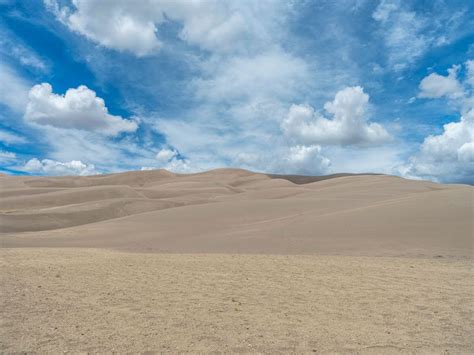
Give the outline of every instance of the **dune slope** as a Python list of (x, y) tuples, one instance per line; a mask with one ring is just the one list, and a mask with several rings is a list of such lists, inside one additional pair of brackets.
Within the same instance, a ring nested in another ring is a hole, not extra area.
[(282, 254), (344, 254), (357, 255), (469, 257), (472, 252), (473, 226), (472, 217), (473, 187), (464, 185), (444, 185), (423, 181), (412, 181), (392, 176), (376, 175), (338, 175), (315, 179), (291, 176), (259, 174), (237, 169), (220, 169), (197, 174), (179, 175), (160, 170), (85, 177), (0, 177), (0, 237), (2, 247), (99, 247), (133, 251), (208, 253), (212, 252)]

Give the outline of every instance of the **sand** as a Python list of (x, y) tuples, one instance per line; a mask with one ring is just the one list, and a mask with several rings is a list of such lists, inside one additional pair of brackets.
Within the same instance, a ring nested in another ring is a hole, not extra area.
[(141, 254), (82, 249), (2, 249), (2, 303), (1, 352), (27, 351), (56, 352), (64, 350), (138, 352), (152, 351), (235, 352), (351, 352), (378, 353), (382, 352), (468, 353), (474, 350), (472, 334), (474, 309), (472, 273), (469, 264), (452, 260), (330, 256), (293, 256), (202, 254)]
[(279, 353), (336, 352), (389, 353), (474, 353), (474, 280), (472, 271), (473, 241), (473, 187), (465, 185), (445, 185), (381, 175), (346, 175), (320, 179), (263, 175), (235, 169), (222, 169), (199, 174), (177, 175), (164, 171), (133, 172), (89, 177), (65, 177), (49, 178), (0, 176), (0, 312), (0, 352), (116, 351), (123, 352), (236, 352)]
[(106, 248), (125, 251), (147, 252), (203, 253), (309, 254), (332, 255), (451, 257), (471, 257), (473, 237), (473, 205), (474, 187), (465, 185), (443, 185), (422, 181), (412, 181), (393, 176), (375, 175), (345, 176), (302, 184), (296, 184), (288, 180), (236, 169), (220, 169), (200, 174), (177, 175), (161, 170), (86, 177), (67, 177), (49, 178), (1, 176), (0, 221), (0, 239), (2, 247), (61, 247)]

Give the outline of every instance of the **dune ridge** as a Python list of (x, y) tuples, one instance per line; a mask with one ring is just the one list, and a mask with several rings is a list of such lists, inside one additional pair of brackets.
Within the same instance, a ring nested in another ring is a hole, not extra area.
[(3, 247), (100, 247), (131, 251), (204, 253), (323, 254), (433, 256), (469, 257), (472, 250), (472, 213), (473, 187), (465, 185), (445, 185), (424, 181), (414, 181), (392, 176), (369, 174), (365, 175), (339, 174), (322, 177), (313, 177), (259, 174), (240, 169), (218, 169), (195, 174), (175, 174), (165, 170), (141, 171), (83, 177), (16, 177), (5, 175), (0, 176), (0, 236)]

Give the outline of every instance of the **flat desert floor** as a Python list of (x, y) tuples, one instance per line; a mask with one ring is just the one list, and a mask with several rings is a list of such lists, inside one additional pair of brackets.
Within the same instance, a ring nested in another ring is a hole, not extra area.
[(328, 352), (393, 353), (474, 353), (474, 280), (472, 270), (473, 244), (473, 187), (464, 185), (444, 185), (380, 175), (334, 176), (329, 179), (271, 176), (240, 170), (222, 169), (194, 175), (177, 175), (164, 171), (135, 172), (87, 177), (66, 177), (48, 178), (0, 176), (0, 304), (0, 352), (7, 352), (228, 352), (287, 353)]

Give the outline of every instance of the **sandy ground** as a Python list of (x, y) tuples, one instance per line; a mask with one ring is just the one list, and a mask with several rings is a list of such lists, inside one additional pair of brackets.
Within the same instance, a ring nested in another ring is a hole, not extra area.
[(104, 352), (222, 352), (305, 353), (309, 352), (412, 353), (474, 353), (474, 286), (472, 268), (473, 246), (473, 186), (444, 185), (380, 175), (339, 175), (322, 178), (271, 176), (233, 169), (221, 169), (200, 174), (176, 175), (163, 170), (85, 177), (13, 177), (0, 174), (0, 352)]
[(404, 352), (429, 353), (470, 353), (474, 352), (473, 331), (474, 303), (472, 270), (469, 261), (433, 259), (333, 256), (312, 256), (143, 254), (83, 249), (3, 249), (1, 253), (2, 277), (0, 351), (5, 352), (34, 351), (55, 353), (62, 351), (178, 352), (182, 351), (203, 352), (331, 352), (393, 353)]

